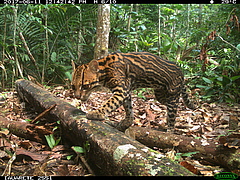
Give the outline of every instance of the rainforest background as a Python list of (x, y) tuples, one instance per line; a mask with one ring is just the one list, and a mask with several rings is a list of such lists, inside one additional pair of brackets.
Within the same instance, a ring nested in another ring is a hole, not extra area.
[[(108, 37), (108, 52), (119, 51), (123, 52), (146, 51), (156, 54), (163, 58), (176, 62), (182, 69), (185, 75), (187, 85), (191, 90), (195, 92), (195, 96), (205, 101), (215, 102), (240, 103), (240, 36), (240, 4), (220, 4), (113, 4), (108, 6), (110, 6), (109, 17), (110, 31)], [(97, 35), (97, 24), (100, 23), (99, 12), (99, 5), (93, 4), (67, 5), (67, 4), (9, 5), (1, 4), (0, 10), (0, 91), (4, 91), (8, 88), (13, 88), (15, 80), (22, 78), (27, 79), (29, 75), (35, 78), (40, 84), (49, 85), (64, 84), (67, 88), (70, 84), (72, 68), (71, 65), (71, 59), (79, 64), (86, 63), (93, 59)]]

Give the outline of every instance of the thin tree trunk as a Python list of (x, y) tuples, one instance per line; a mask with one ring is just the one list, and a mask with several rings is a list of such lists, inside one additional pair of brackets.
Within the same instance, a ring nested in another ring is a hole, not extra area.
[[(202, 4), (199, 4), (199, 13), (197, 25), (197, 28), (201, 28), (202, 24)], [(197, 47), (199, 45), (201, 40), (199, 40), (195, 43), (197, 43)]]
[(6, 9), (4, 12), (4, 30), (3, 39), (2, 54), (2, 61), (0, 65), (1, 65), (2, 71), (2, 79), (1, 81), (2, 89), (5, 89), (5, 77), (7, 80), (7, 75), (6, 70), (4, 66), (5, 49), (6, 37), (6, 28), (7, 30), (6, 26), (7, 28), (6, 23)]
[(17, 14), (18, 6), (16, 3), (16, 6), (12, 7), (14, 15), (14, 26), (13, 37), (14, 53), (14, 59), (16, 63), (18, 69), (18, 73), (19, 72), (21, 77), (24, 78), (23, 75), (23, 74), (20, 63), (19, 62), (17, 54), (18, 54), (17, 51), (16, 37), (17, 27)]
[[(135, 50), (137, 53), (138, 49), (138, 46), (137, 41), (134, 41), (135, 46)], [(136, 8), (135, 12), (138, 13), (139, 5), (140, 4), (136, 4)], [(136, 33), (138, 30), (138, 26), (136, 26), (135, 29)], [(136, 34), (135, 37), (135, 39), (138, 39), (138, 34)], [(136, 24), (138, 21), (138, 17), (135, 21)]]
[(127, 32), (129, 33), (130, 32), (131, 22), (131, 13), (133, 9), (133, 4), (131, 4), (131, 6), (128, 19), (127, 28)]
[(75, 61), (79, 64), (82, 64), (80, 62), (82, 51), (82, 45), (81, 44), (82, 40), (81, 42), (82, 36), (81, 28), (78, 33), (78, 38), (77, 53), (77, 61)]
[(82, 11), (80, 8), (79, 17), (79, 23), (80, 21), (79, 26), (78, 38), (77, 51), (77, 63), (80, 64), (81, 64), (80, 61), (81, 56), (82, 52), (82, 46), (81, 44), (83, 39), (82, 34), (83, 25), (82, 24)]
[(190, 12), (190, 6), (191, 5), (187, 4), (187, 19), (186, 26), (187, 28), (185, 36), (186, 38), (184, 50), (186, 50), (189, 43), (188, 44), (189, 31), (189, 27), (190, 15), (189, 10)]
[(95, 45), (94, 54), (94, 59), (97, 59), (102, 58), (108, 54), (109, 33), (110, 31), (110, 4), (102, 4), (98, 5), (98, 14), (97, 31), (97, 37)]
[(158, 53), (160, 57), (161, 53), (161, 49), (160, 51), (161, 45), (161, 8), (160, 10), (161, 5), (159, 3), (158, 6)]
[[(48, 31), (46, 28), (45, 32), (45, 41), (43, 53), (43, 66), (42, 71), (41, 84), (43, 84), (45, 76), (45, 72), (47, 65), (47, 64), (49, 61), (50, 56), (49, 54), (49, 50), (48, 35)], [(47, 27), (48, 23), (48, 11), (47, 9), (43, 9), (44, 18), (45, 24), (44, 22), (45, 27)]]
[(202, 18), (203, 20), (202, 15), (202, 4), (199, 4), (199, 17), (198, 28), (200, 28), (202, 24)]

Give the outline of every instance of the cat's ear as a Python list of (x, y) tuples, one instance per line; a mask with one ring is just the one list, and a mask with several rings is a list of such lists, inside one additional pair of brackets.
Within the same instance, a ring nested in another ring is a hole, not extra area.
[(99, 64), (97, 60), (92, 60), (89, 64), (89, 69), (93, 72), (98, 72), (99, 68)]
[(74, 71), (75, 71), (75, 69), (80, 65), (76, 64), (72, 59), (71, 61), (72, 67)]

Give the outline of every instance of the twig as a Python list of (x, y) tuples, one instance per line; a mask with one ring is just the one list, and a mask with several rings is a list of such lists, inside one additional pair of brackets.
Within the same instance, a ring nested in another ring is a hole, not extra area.
[(28, 79), (39, 86), (43, 88), (44, 88), (43, 85), (39, 83), (36, 79), (37, 78), (31, 77), (33, 76), (28, 75)]
[(11, 172), (12, 164), (15, 160), (16, 158), (16, 150), (9, 160), (4, 171), (1, 176), (10, 176)]
[(78, 155), (79, 157), (83, 163), (86, 167), (88, 171), (91, 175), (94, 175), (94, 173), (92, 169), (91, 169), (83, 155), (79, 154)]
[[(76, 159), (79, 158), (86, 168), (91, 175), (94, 175), (94, 172), (93, 171), (87, 162), (84, 156), (74, 148), (74, 146), (71, 147), (71, 148), (77, 155)], [(86, 151), (86, 150), (87, 149), (83, 150)]]
[(230, 17), (232, 14), (234, 10), (235, 12), (236, 8), (233, 8), (231, 12), (230, 12), (226, 21), (224, 25), (222, 26), (225, 26), (228, 22), (230, 18)]
[(239, 52), (240, 52), (240, 50), (236, 47), (222, 38), (220, 35), (217, 35), (222, 41), (228, 44), (234, 48)]
[(40, 114), (33, 120), (32, 119), (31, 123), (35, 123), (35, 122), (43, 117), (51, 111), (56, 105), (57, 104), (55, 104), (51, 106)]

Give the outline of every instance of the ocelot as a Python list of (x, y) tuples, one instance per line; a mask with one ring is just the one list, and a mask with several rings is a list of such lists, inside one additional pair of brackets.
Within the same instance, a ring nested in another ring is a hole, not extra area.
[(179, 67), (177, 67), (175, 63), (161, 58), (156, 55), (146, 52), (138, 52), (124, 53), (114, 52), (101, 59), (89, 61), (89, 63), (78, 66), (73, 62), (72, 63), (73, 68), (72, 81), (72, 88), (74, 92), (74, 96), (82, 101), (86, 101), (92, 92), (99, 89), (102, 86), (109, 88), (113, 93), (112, 97), (105, 102), (99, 109), (88, 112), (86, 118), (93, 120), (104, 120), (106, 115), (123, 105), (126, 114), (125, 119), (115, 125), (116, 128), (123, 131), (130, 126), (133, 122), (134, 117), (132, 109), (131, 95), (131, 91), (137, 88), (153, 88), (157, 100), (162, 104), (167, 106), (167, 121), (168, 129), (172, 129), (175, 124), (175, 119), (180, 95), (182, 95), (185, 105), (191, 109), (195, 109), (195, 107), (189, 100), (185, 87), (183, 74)]

